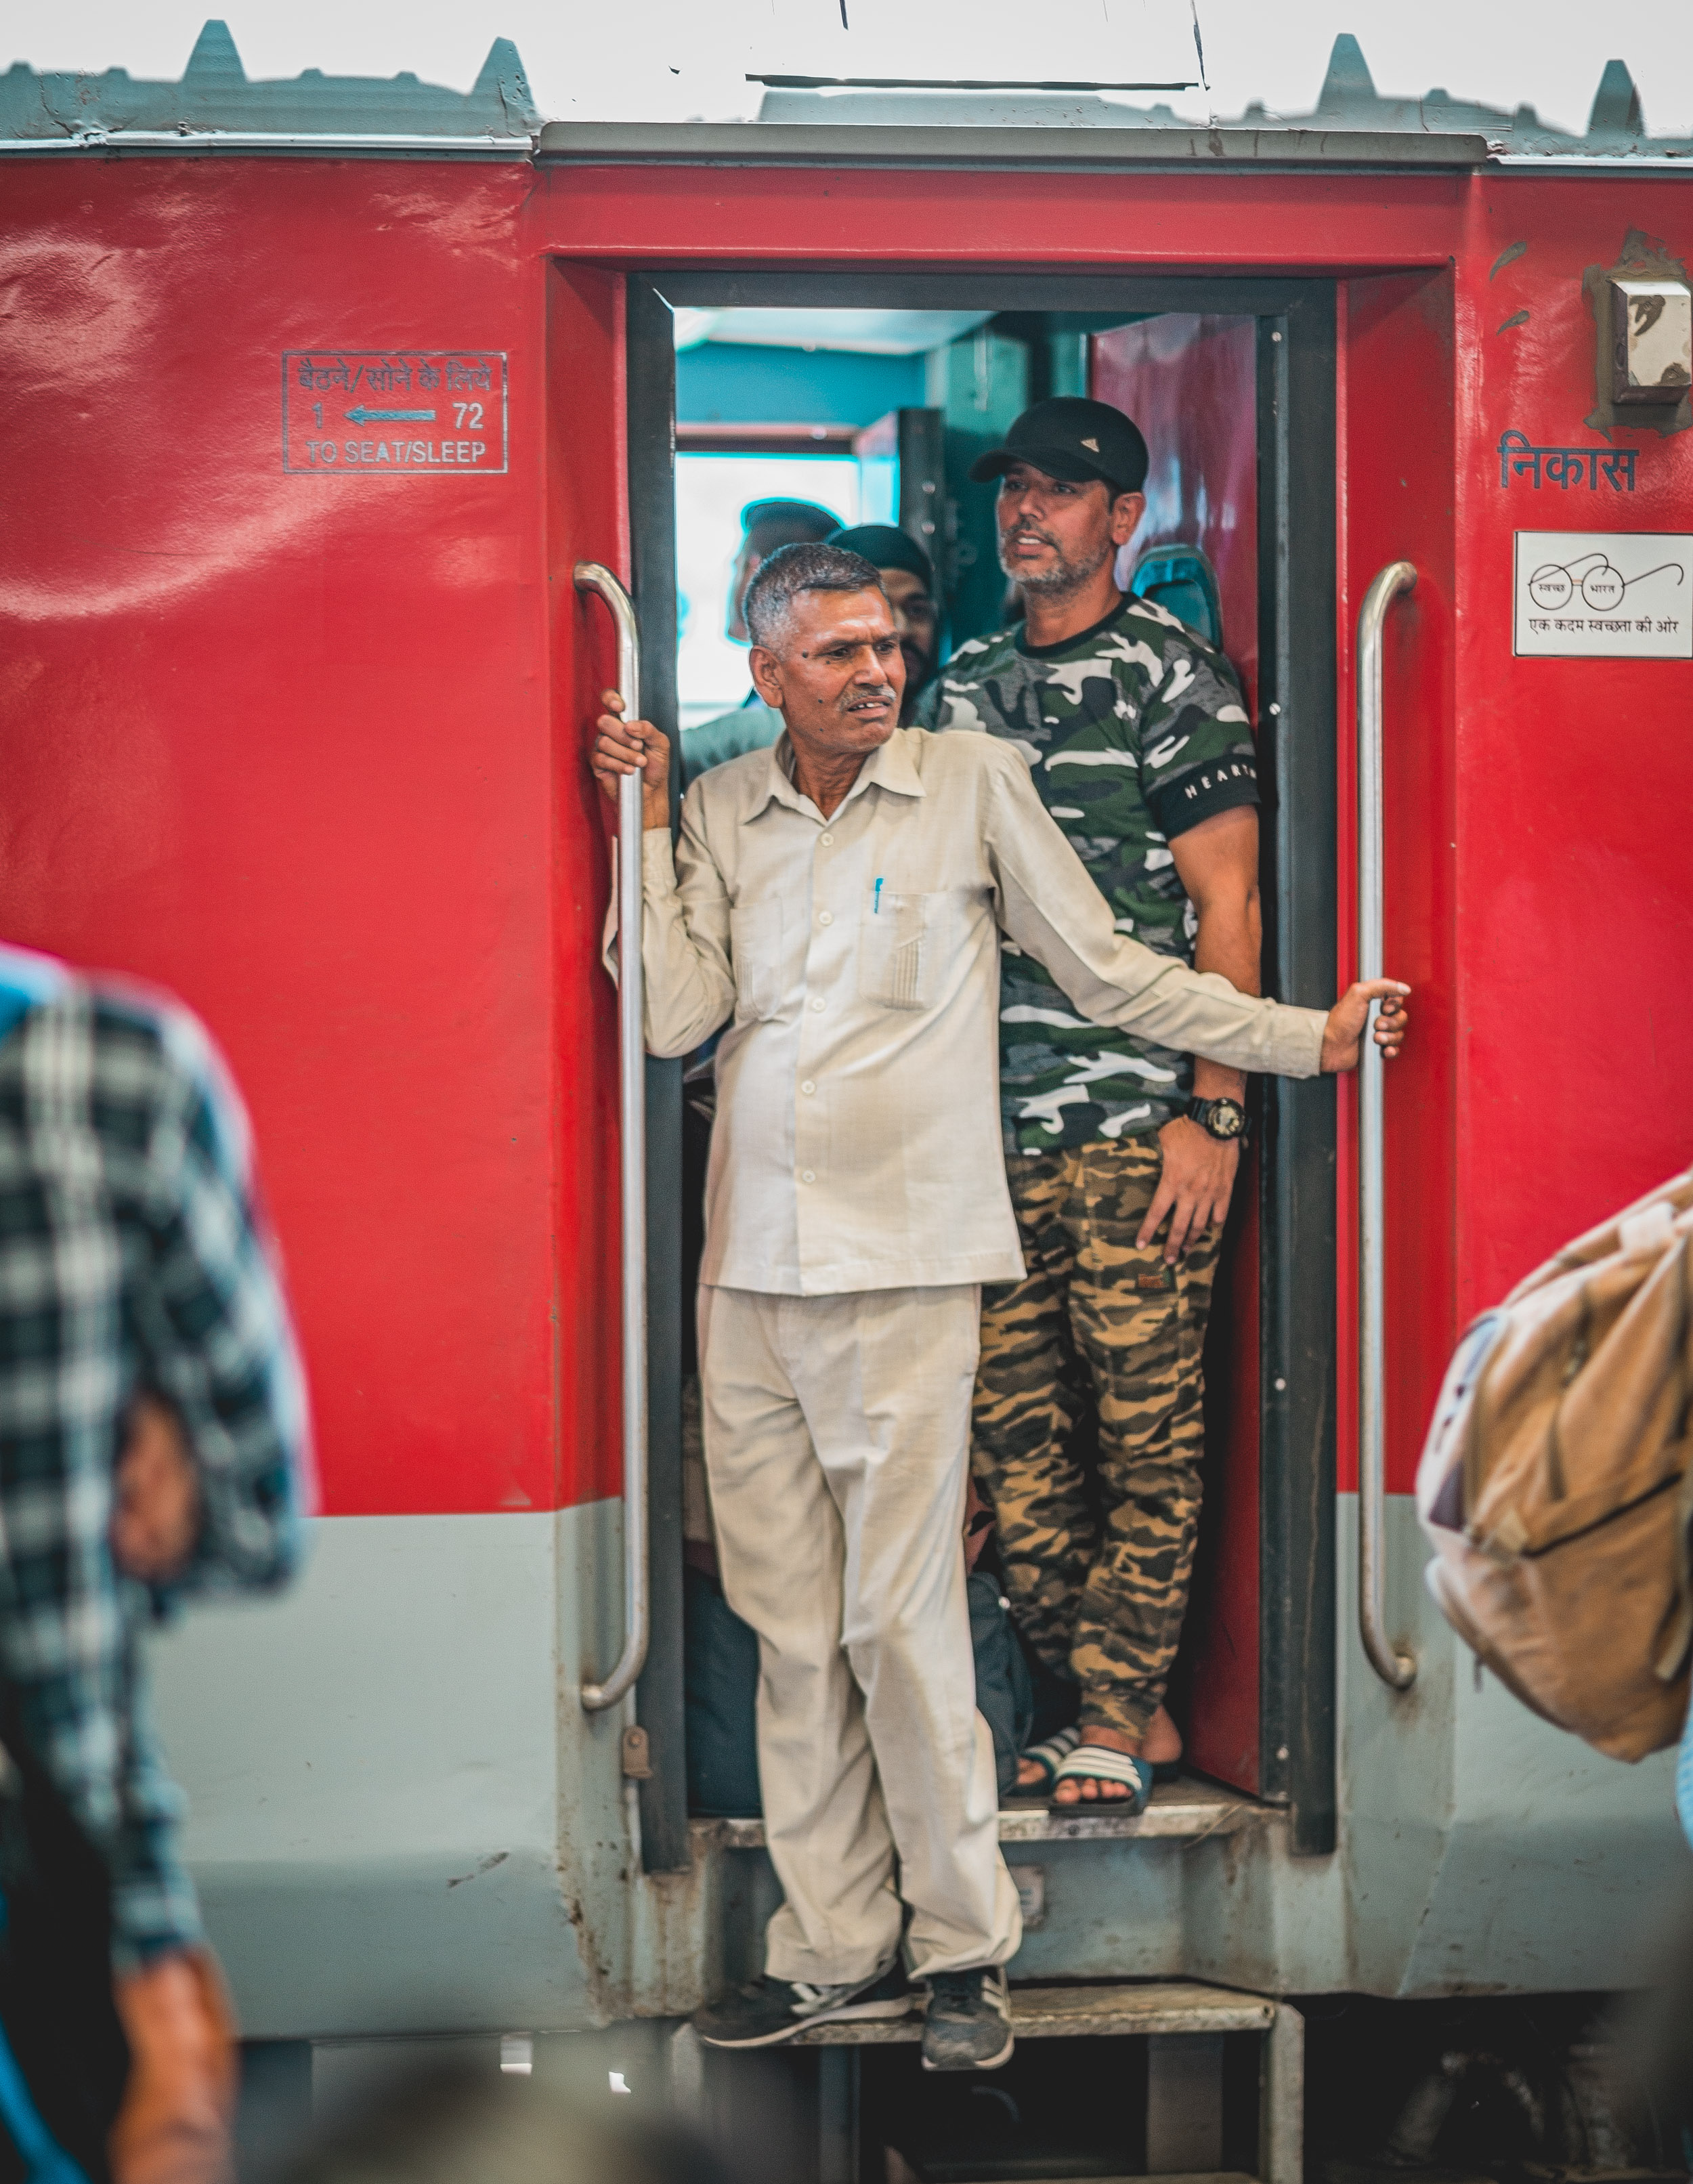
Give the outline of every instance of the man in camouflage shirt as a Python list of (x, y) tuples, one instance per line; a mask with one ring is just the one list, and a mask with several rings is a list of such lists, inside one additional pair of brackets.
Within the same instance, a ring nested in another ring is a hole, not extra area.
[[(1005, 1577), (1018, 1622), (1041, 1658), (1081, 1685), (1081, 1727), (1024, 1760), (1022, 1787), (1055, 1787), (1055, 1801), (1145, 1802), (1154, 1763), (1178, 1756), (1179, 1737), (1161, 1702), (1186, 1608), (1200, 1498), (1202, 1347), (1221, 1229), (1239, 1162), (1245, 1080), (1237, 1073), (1081, 1020), (1043, 967), (1006, 944), (1001, 976), (1001, 1094), (1007, 1168), (1028, 1272), (1022, 1282), (987, 1292), (973, 1423), (976, 1472), (995, 1510)], [(961, 648), (919, 712), (935, 728), (983, 731), (1017, 744), (1045, 805), (1111, 904), (1118, 930), (1256, 993), (1260, 951), (1255, 747), (1237, 679), (1223, 656), (1161, 608), (1118, 591), (1115, 558), (1142, 520), (1147, 451), (1136, 426), (1108, 404), (1064, 397), (1029, 410), (972, 476), (1000, 477), (1000, 561), (1027, 602), (1024, 624)], [(1097, 1415), (1097, 1478), (1090, 1483), (1075, 1445), (1089, 1408)]]

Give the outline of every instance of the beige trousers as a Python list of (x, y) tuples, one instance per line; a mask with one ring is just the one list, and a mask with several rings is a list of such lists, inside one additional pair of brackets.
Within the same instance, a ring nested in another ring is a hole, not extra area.
[(977, 1711), (961, 1545), (971, 1402), (979, 1345), (979, 1290), (950, 1285), (801, 1297), (702, 1287), (699, 1311), (704, 1439), (725, 1596), (760, 1639), (758, 1744), (767, 1846), (787, 1899), (766, 1930), (766, 1972), (782, 1980), (833, 1985), (866, 1977), (893, 1958), (901, 1941), (901, 1896), (911, 1912), (907, 1947), (914, 1975), (1007, 1961), (1022, 1939), (1017, 1895), (998, 1847), (995, 1769), (989, 1731)]

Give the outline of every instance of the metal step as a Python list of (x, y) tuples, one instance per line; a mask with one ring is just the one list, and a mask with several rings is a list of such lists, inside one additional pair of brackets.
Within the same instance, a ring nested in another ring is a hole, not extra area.
[[(1187, 1981), (1011, 1988), (1012, 2029), (1019, 2039), (1238, 2032), (1270, 2033), (1277, 2021), (1278, 2004), (1269, 1998)], [(914, 2014), (898, 2020), (847, 2020), (814, 2026), (788, 2044), (800, 2047), (859, 2046), (917, 2042), (922, 2035), (922, 2018)]]
[[(1273, 1998), (1184, 1981), (1011, 1988), (1011, 2020), (1017, 2039), (1141, 2036), (1148, 2038), (1147, 2184), (1255, 2184), (1255, 2181), (1200, 2167), (1221, 2152), (1223, 2034), (1256, 2034), (1261, 2040), (1257, 2184), (1303, 2184), (1304, 2023), (1298, 2011)], [(904, 2019), (816, 2025), (789, 2044), (819, 2049), (820, 2084), (844, 2117), (855, 2116), (862, 2049), (921, 2039), (922, 2020), (915, 2014)], [(824, 2184), (845, 2184), (858, 2173), (855, 2155), (820, 2166)]]
[[(1195, 1780), (1156, 1786), (1145, 1811), (1139, 1815), (1077, 1808), (1058, 1812), (1037, 1801), (1012, 1801), (999, 1814), (1000, 1841), (1016, 1844), (1128, 1838), (1193, 1841), (1267, 1823), (1274, 1816), (1273, 1809), (1239, 1792)], [(695, 1821), (693, 1825), (725, 1849), (749, 1850), (765, 1847), (765, 1828), (761, 1818)]]
[[(1087, 2184), (1258, 2184), (1258, 2181), (1240, 2171), (1180, 2172), (1155, 2178), (1142, 2175), (1093, 2178), (1087, 2180)], [(1077, 2179), (1021, 2179), (1021, 2184), (1077, 2184)]]

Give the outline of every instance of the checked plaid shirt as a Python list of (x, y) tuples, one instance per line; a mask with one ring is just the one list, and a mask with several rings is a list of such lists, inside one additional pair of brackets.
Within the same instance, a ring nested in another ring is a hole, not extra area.
[(151, 1727), (136, 1641), (157, 1603), (114, 1569), (109, 1545), (115, 1469), (129, 1403), (143, 1387), (164, 1396), (179, 1412), (198, 1474), (204, 1519), (192, 1566), (170, 1591), (277, 1584), (294, 1567), (309, 1460), (303, 1381), (274, 1256), (256, 1209), (246, 1117), (205, 1034), (187, 1011), (140, 990), (85, 980), (49, 960), (0, 946), (0, 1673), (17, 1694), (25, 1736), (111, 1873), (114, 1967), (123, 1971), (201, 1936), (195, 1894), (175, 1846), (181, 1802)]

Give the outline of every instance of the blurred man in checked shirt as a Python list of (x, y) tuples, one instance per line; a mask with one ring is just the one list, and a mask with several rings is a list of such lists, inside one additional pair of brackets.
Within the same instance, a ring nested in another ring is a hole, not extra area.
[[(139, 1632), (165, 1596), (201, 1589), (274, 1585), (293, 1569), (309, 1466), (303, 1381), (276, 1267), (257, 1207), (245, 1116), (205, 1033), (188, 1013), (160, 997), (83, 978), (49, 959), (0, 946), (0, 1726), (7, 1930), (0, 1964), (0, 2020), (22, 2075), (0, 2069), (0, 2122), (35, 2170), (44, 2144), (118, 2184), (195, 2184), (226, 2176), (234, 2085), (232, 2026), (175, 1840), (180, 1803), (151, 1730), (137, 1647)], [(117, 2056), (103, 2086), (93, 2058)], [(78, 1961), (103, 1975), (76, 1986)]]

